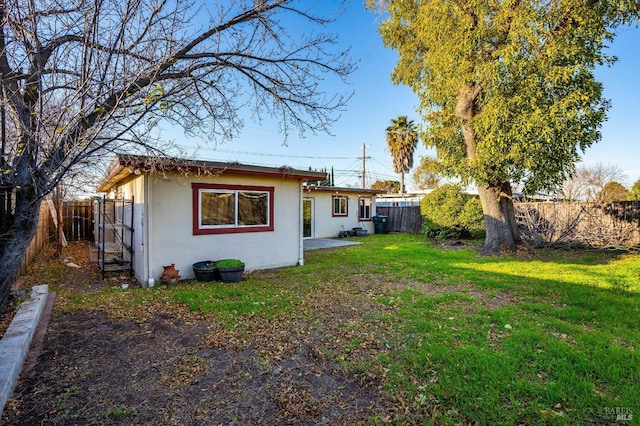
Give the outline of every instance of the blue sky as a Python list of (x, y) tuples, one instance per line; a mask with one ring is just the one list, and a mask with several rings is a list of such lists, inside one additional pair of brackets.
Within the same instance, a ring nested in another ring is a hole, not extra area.
[[(392, 171), (390, 154), (386, 148), (385, 131), (391, 119), (404, 114), (419, 123), (418, 115), (415, 111), (419, 99), (406, 87), (392, 85), (390, 76), (397, 59), (395, 52), (385, 48), (377, 31), (380, 16), (364, 9), (362, 0), (350, 0), (345, 13), (332, 25), (331, 30), (338, 35), (340, 44), (345, 47), (351, 46), (352, 57), (359, 61), (357, 70), (350, 78), (350, 86), (337, 88), (342, 92), (352, 89), (355, 93), (339, 120), (332, 129), (333, 136), (308, 134), (303, 140), (293, 133), (285, 147), (282, 136), (277, 131), (277, 123), (266, 121), (259, 125), (247, 119), (243, 132), (233, 141), (222, 144), (202, 144), (197, 154), (199, 158), (271, 166), (287, 165), (298, 168), (335, 169), (336, 186), (361, 186), (361, 177), (363, 144), (366, 150), (365, 173), (368, 186), (375, 181), (388, 179), (399, 180), (399, 176)], [(638, 105), (640, 97), (640, 30), (634, 28), (621, 31), (608, 52), (620, 58), (612, 68), (597, 69), (596, 77), (604, 83), (605, 95), (612, 103), (607, 122), (602, 126), (602, 141), (588, 149), (583, 158), (583, 164), (589, 166), (599, 162), (618, 165), (624, 170), (627, 177), (623, 184), (630, 187), (640, 176), (640, 117)], [(170, 133), (179, 145), (188, 146), (195, 142), (187, 140), (181, 131), (176, 130)], [(420, 143), (414, 158), (414, 164), (418, 164), (420, 156), (428, 152)], [(404, 178), (409, 189), (414, 185), (410, 174)], [(334, 1), (322, 4), (329, 6)]]

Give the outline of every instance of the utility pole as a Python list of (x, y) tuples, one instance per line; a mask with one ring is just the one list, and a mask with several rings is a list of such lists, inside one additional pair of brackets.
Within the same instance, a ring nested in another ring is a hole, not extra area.
[(366, 189), (365, 175), (366, 171), (366, 165), (365, 167), (366, 159), (366, 146), (363, 142), (362, 149), (362, 189)]

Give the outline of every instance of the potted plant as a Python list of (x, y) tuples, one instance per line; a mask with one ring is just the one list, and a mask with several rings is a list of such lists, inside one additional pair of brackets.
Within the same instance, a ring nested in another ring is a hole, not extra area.
[(217, 262), (217, 268), (219, 272), (221, 280), (224, 282), (240, 282), (242, 278), (245, 268), (245, 264), (241, 260), (235, 259), (224, 259)]
[(202, 261), (193, 264), (193, 270), (197, 281), (207, 282), (212, 281), (216, 281), (220, 280), (220, 277), (216, 261)]

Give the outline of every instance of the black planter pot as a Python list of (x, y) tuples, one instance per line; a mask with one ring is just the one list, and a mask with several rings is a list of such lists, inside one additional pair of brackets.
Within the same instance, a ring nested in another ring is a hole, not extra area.
[(218, 268), (220, 278), (222, 282), (231, 283), (236, 283), (241, 281), (242, 279), (245, 268), (244, 266), (233, 268)]
[(211, 267), (210, 265), (214, 265), (217, 263), (213, 261), (201, 261), (193, 264), (193, 270), (197, 281), (206, 282), (215, 281), (219, 281), (221, 280), (219, 271), (217, 267)]

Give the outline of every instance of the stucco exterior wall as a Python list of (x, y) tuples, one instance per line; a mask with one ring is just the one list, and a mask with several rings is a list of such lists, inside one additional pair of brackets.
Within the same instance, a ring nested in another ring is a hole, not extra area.
[(111, 195), (119, 198), (130, 199), (134, 199), (133, 208), (133, 268), (136, 279), (145, 284), (149, 276), (146, 255), (147, 236), (145, 219), (147, 215), (146, 191), (147, 179), (147, 175), (140, 175), (134, 177), (127, 182), (119, 186), (117, 190)]
[[(313, 238), (336, 238), (341, 230), (348, 231), (356, 227), (360, 227), (367, 230), (369, 234), (374, 234), (374, 226), (372, 220), (359, 221), (359, 198), (366, 197), (372, 200), (371, 216), (375, 216), (375, 196), (368, 194), (360, 194), (356, 192), (336, 192), (317, 190), (305, 190), (303, 197), (314, 199), (314, 209), (312, 216), (314, 231)], [(333, 196), (337, 195), (347, 197), (348, 205), (347, 212), (347, 216), (333, 216)]]
[[(149, 267), (148, 275), (158, 280), (163, 270), (163, 265), (175, 264), (182, 278), (193, 278), (192, 264), (199, 261), (235, 258), (244, 260), (247, 270), (297, 265), (302, 259), (301, 181), (297, 179), (285, 179), (255, 176), (223, 175), (212, 177), (185, 176), (173, 174), (166, 176), (148, 175), (147, 202), (149, 208), (147, 221), (148, 233), (147, 255)], [(206, 235), (193, 235), (192, 183), (205, 183), (273, 187), (274, 193), (273, 231)]]

